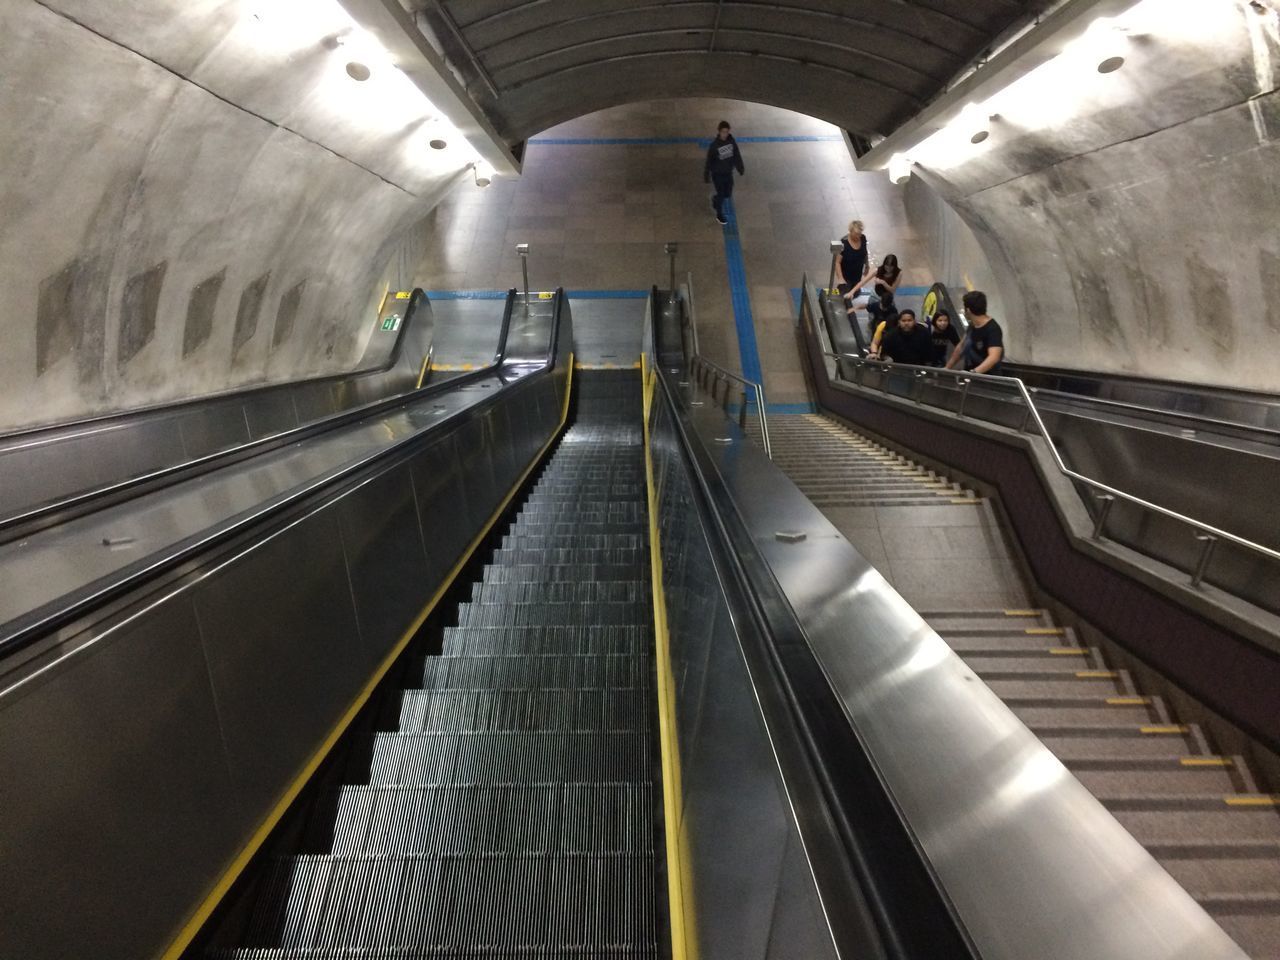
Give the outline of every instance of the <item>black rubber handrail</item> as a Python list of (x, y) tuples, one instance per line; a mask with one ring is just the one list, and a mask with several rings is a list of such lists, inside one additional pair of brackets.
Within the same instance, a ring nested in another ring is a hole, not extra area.
[[(304, 502), (325, 495), (359, 475), (402, 456), (408, 448), (423, 442), (427, 435), (462, 416), (471, 416), (493, 404), (503, 395), (499, 390), (474, 407), (448, 415), (427, 430), (408, 436), (387, 448), (308, 483), (231, 520), (218, 524), (46, 605), (0, 625), (0, 660), (10, 657), (59, 628), (176, 569), (229, 540), (267, 522)], [(432, 394), (450, 391), (499, 371), (502, 364), (497, 362), (485, 368), (414, 393), (412, 402), (398, 397), (399, 404), (419, 401)], [(562, 310), (567, 299), (562, 289), (557, 289), (552, 315), (553, 347), (537, 375), (554, 370), (560, 358), (559, 342)], [(498, 353), (505, 353), (506, 343), (502, 340)], [(504, 322), (503, 338), (509, 325)], [(526, 382), (530, 377), (523, 377), (517, 382)]]
[[(11, 542), (146, 493), (151, 493), (189, 479), (266, 453), (430, 395), (435, 392), (484, 376), (500, 366), (505, 355), (515, 289), (508, 291), (494, 362), (486, 366), (441, 383), (431, 384), (311, 421), (288, 430), (123, 480), (77, 493), (0, 519), (0, 544)], [(334, 377), (258, 389), (277, 390), (346, 377)], [(162, 409), (177, 409), (187, 405), (197, 406), (206, 401), (190, 401)], [(233, 395), (225, 395), (222, 399), (231, 400)]]

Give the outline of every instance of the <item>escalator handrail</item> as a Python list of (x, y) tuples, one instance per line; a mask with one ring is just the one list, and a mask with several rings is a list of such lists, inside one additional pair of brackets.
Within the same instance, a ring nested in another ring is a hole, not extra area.
[[(379, 452), (306, 483), (273, 502), (267, 502), (231, 520), (224, 521), (139, 561), (132, 567), (84, 587), (77, 593), (0, 625), (0, 662), (64, 625), (157, 578), (217, 546), (293, 508), (302, 501), (322, 495), (378, 463), (423, 440), (425, 435), (454, 420), (461, 410)], [(495, 363), (485, 368), (378, 404), (379, 408), (389, 409), (457, 388), (499, 371), (501, 364)], [(542, 366), (531, 375), (541, 375), (555, 369), (564, 353), (559, 348), (562, 312), (567, 299), (562, 288), (556, 291), (551, 321), (551, 348)], [(504, 392), (495, 390), (481, 403), (481, 407), (497, 402)], [(362, 413), (367, 417), (371, 411), (366, 406)], [(514, 290), (508, 296), (509, 311)], [(505, 353), (504, 340), (499, 349)]]
[[(505, 355), (515, 292), (513, 288), (508, 293), (494, 361), (488, 365), (442, 383), (421, 385), (412, 390), (335, 413), (271, 435), (168, 466), (137, 476), (73, 494), (0, 519), (0, 544), (10, 542), (141, 494), (153, 492), (174, 484), (318, 435), (422, 398), (442, 389), (487, 376), (502, 364)], [(253, 390), (273, 390), (345, 378), (335, 377), (304, 381), (291, 385), (279, 385)], [(236, 395), (221, 395), (217, 400), (230, 400)], [(183, 404), (197, 405), (202, 401), (188, 401)], [(559, 335), (557, 325), (552, 337)]]
[[(868, 368), (884, 371), (901, 370), (920, 381), (929, 377), (951, 380), (960, 388), (962, 399), (959, 415), (963, 416), (963, 397), (976, 377), (984, 387), (990, 385), (1010, 388), (1025, 407), (1027, 419), (1035, 424), (1036, 430), (1045, 442), (1057, 469), (1065, 476), (1104, 496), (1123, 500), (1147, 511), (1155, 513), (1192, 528), (1199, 537), (1210, 537), (1202, 549), (1208, 551), (1215, 540), (1224, 540), (1272, 561), (1280, 561), (1280, 552), (1243, 537), (1109, 485), (1070, 468), (1066, 463), (1044, 422), (1028, 387), (1021, 378), (999, 375), (977, 374), (934, 367), (925, 367), (866, 359), (850, 354), (837, 354), (824, 350), (824, 356), (836, 361), (837, 375), (844, 379), (839, 368), (842, 363), (849, 363), (857, 370)], [(868, 389), (859, 375), (853, 381), (859, 388)], [(1101, 523), (1095, 534), (1101, 536)]]

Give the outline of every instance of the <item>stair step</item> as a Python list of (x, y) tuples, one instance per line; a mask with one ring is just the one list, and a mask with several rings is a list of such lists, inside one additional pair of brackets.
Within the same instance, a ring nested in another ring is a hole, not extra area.
[(1083, 678), (1073, 674), (1050, 673), (1040, 676), (1031, 675), (1009, 679), (1002, 674), (1000, 678), (993, 679), (980, 674), (987, 686), (1003, 700), (1013, 697), (1026, 697), (1089, 696), (1100, 697), (1123, 696), (1125, 689), (1116, 678)]
[(1206, 767), (1186, 767), (1173, 762), (1167, 762), (1158, 769), (1129, 768), (1101, 769), (1078, 768), (1074, 763), (1066, 764), (1072, 773), (1095, 795), (1111, 793), (1116, 795), (1132, 789), (1152, 794), (1182, 795), (1199, 793), (1219, 797), (1232, 793), (1237, 789), (1230, 769)]
[(1124, 796), (1104, 796), (1099, 798), (1140, 843), (1180, 836), (1209, 840), (1280, 840), (1280, 817), (1274, 807), (1230, 806), (1225, 798), (1147, 796), (1140, 797)]
[(1005, 702), (1026, 725), (1092, 723), (1106, 724), (1123, 722), (1138, 724), (1164, 722), (1163, 706), (1150, 698), (1115, 695), (1107, 697), (1037, 697), (1017, 696), (1005, 699)]

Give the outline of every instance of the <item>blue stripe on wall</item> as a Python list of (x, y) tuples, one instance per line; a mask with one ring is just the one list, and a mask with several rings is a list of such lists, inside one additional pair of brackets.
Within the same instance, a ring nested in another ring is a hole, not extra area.
[[(533, 138), (527, 141), (530, 144), (556, 146), (591, 145), (696, 145), (706, 150), (713, 138), (709, 137), (620, 138)], [(741, 143), (776, 143), (841, 141), (842, 137), (835, 135), (798, 135), (794, 136), (747, 136), (734, 138)]]
[(727, 222), (722, 229), (733, 313), (739, 346), (741, 367), (744, 378), (757, 383), (763, 382), (752, 311), (745, 274), (745, 268), (733, 201), (729, 199), (723, 204)]

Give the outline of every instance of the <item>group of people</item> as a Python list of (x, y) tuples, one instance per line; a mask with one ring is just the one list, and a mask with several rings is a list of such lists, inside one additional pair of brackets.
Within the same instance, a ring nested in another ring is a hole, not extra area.
[(856, 220), (851, 222), (835, 265), (837, 288), (845, 301), (850, 323), (856, 327), (858, 310), (865, 309), (868, 315), (871, 358), (913, 365), (951, 368), (960, 367), (973, 373), (1000, 374), (1004, 353), (1003, 332), (998, 322), (988, 314), (987, 296), (982, 291), (969, 291), (961, 298), (969, 329), (961, 337), (954, 319), (946, 309), (941, 309), (921, 320), (912, 309), (896, 309), (895, 298), (902, 274), (897, 256), (889, 253), (878, 267), (872, 268), (862, 222)]

